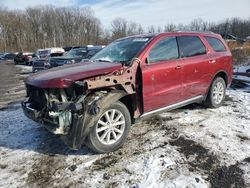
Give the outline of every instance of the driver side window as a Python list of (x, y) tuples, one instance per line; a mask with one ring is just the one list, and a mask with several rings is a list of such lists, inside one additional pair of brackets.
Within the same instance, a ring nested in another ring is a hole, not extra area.
[(153, 47), (149, 53), (148, 59), (149, 63), (154, 63), (156, 62), (170, 60), (179, 58), (178, 48), (177, 44), (176, 37), (168, 37), (163, 39), (162, 39), (156, 43), (157, 44)]

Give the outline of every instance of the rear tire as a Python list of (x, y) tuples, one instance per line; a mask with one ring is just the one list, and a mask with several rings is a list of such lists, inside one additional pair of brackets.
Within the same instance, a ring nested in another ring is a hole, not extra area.
[(224, 79), (220, 77), (216, 77), (213, 82), (210, 88), (206, 99), (204, 105), (211, 108), (217, 108), (221, 106), (225, 98), (226, 86), (225, 80)]
[(86, 145), (93, 150), (98, 153), (105, 153), (114, 151), (120, 148), (124, 143), (128, 135), (130, 129), (131, 123), (131, 119), (130, 114), (126, 106), (122, 103), (118, 101), (112, 104), (106, 109), (102, 112), (105, 112), (103, 113), (96, 118), (95, 125), (91, 127), (87, 140)]

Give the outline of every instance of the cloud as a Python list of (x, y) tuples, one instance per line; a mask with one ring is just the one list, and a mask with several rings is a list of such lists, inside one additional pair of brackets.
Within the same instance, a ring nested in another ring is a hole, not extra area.
[(58, 0), (54, 1), (50, 0), (1, 0), (0, 5), (0, 7), (7, 7), (9, 9), (24, 9), (28, 7), (30, 7), (42, 5), (46, 5), (63, 6), (76, 6), (78, 4), (77, 1), (78, 0)]
[(129, 0), (125, 1), (121, 0), (105, 0), (95, 4), (90, 5), (94, 11), (96, 16), (101, 19), (102, 23), (107, 27), (113, 19), (117, 17), (122, 17), (128, 20), (133, 21), (140, 23), (145, 27), (152, 25), (157, 25), (161, 26), (165, 25), (169, 23), (187, 23), (196, 18), (201, 18), (207, 21), (218, 21), (222, 20), (226, 18), (237, 17), (247, 18), (250, 17), (250, 13), (249, 9), (250, 5), (250, 0), (241, 0), (240, 3), (237, 3), (233, 0), (201, 0), (203, 1), (197, 0), (182, 1), (174, 0)]
[(148, 27), (152, 25), (163, 26), (169, 23), (173, 23), (177, 24), (181, 23), (185, 24), (196, 18), (201, 18), (206, 21), (220, 21), (229, 18), (235, 17), (246, 18), (250, 18), (250, 13), (249, 9), (250, 5), (250, 0), (241, 0), (237, 2), (234, 0), (190, 0), (186, 1), (180, 0), (113, 0), (58, 0), (54, 1), (50, 0), (0, 0), (0, 7), (4, 6), (10, 9), (23, 9), (27, 7), (42, 5), (53, 5), (58, 7), (63, 6), (89, 6), (94, 10), (95, 14), (101, 21), (105, 27), (108, 27), (113, 19), (120, 17), (124, 18), (129, 21), (133, 21), (142, 24), (143, 27)]

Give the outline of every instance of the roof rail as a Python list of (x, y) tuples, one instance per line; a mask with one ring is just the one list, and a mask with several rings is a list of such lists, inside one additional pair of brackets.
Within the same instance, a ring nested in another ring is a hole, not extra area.
[(186, 32), (199, 33), (213, 34), (216, 34), (214, 32), (210, 31), (195, 31), (189, 30), (191, 31), (187, 30), (183, 30), (185, 31), (180, 30), (176, 30), (176, 32)]

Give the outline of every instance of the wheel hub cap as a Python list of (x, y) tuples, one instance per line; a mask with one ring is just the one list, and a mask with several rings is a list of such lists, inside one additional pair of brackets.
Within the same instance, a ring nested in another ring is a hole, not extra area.
[(120, 139), (124, 132), (125, 126), (125, 118), (123, 114), (118, 110), (116, 109), (110, 109), (103, 114), (98, 121), (96, 127), (96, 132), (98, 140), (103, 144), (106, 145), (114, 144), (116, 142)]
[(222, 102), (224, 95), (224, 87), (222, 83), (221, 82), (217, 82), (213, 90), (213, 96), (212, 96), (214, 101), (216, 104), (220, 104)]

